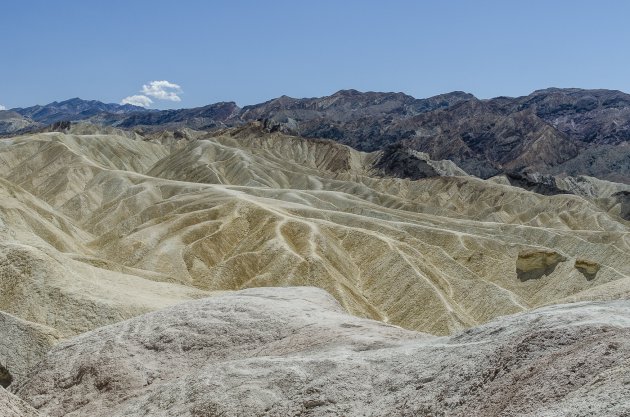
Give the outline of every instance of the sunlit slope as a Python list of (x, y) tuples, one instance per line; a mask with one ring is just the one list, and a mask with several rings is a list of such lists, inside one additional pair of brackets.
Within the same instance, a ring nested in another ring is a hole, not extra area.
[[(415, 181), (384, 177), (374, 166), (380, 154), (359, 152), (338, 144), (265, 133), (249, 127), (186, 139), (134, 140), (124, 136), (49, 133), (0, 141), (0, 175), (6, 179), (3, 186), (19, 188), (33, 203), (47, 208), (45, 218), (55, 220), (63, 227), (34, 224), (22, 227), (53, 255), (69, 259), (63, 266), (89, 282), (107, 283), (109, 293), (98, 290), (99, 296), (118, 300), (110, 308), (132, 314), (136, 307), (122, 307), (137, 300), (133, 285), (137, 279), (144, 291), (163, 296), (162, 286), (173, 292), (167, 302), (213, 290), (230, 290), (260, 286), (314, 285), (329, 291), (349, 312), (436, 334), (445, 334), (502, 315), (560, 301), (616, 298), (630, 296), (630, 227), (618, 216), (619, 206), (602, 208), (593, 202), (573, 195), (546, 196), (472, 177), (439, 177)], [(57, 309), (53, 298), (39, 303)], [(86, 293), (82, 288), (74, 292), (79, 299)], [(10, 312), (31, 321), (14, 308)], [(179, 293), (189, 287), (193, 294)]]
[[(7, 145), (7, 141), (2, 141), (2, 162), (0, 169), (7, 178), (22, 178), (22, 185), (33, 191), (39, 190), (39, 198), (9, 180), (0, 179), (0, 310), (25, 320), (54, 328), (63, 336), (69, 336), (186, 300), (208, 294), (193, 288), (159, 282), (169, 280), (151, 271), (139, 271), (95, 257), (95, 252), (88, 246), (95, 236), (83, 229), (76, 219), (65, 214), (53, 205), (85, 189), (85, 182), (79, 174), (89, 172), (88, 177), (100, 170), (90, 159), (70, 151), (71, 139), (66, 143), (55, 140), (33, 141)], [(60, 159), (68, 162), (63, 164), (46, 154), (58, 153)], [(60, 192), (50, 192), (53, 186), (57, 186)]]

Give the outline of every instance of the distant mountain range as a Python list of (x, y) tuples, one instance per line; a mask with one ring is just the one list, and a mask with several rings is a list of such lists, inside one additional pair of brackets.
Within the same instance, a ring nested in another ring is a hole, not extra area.
[(84, 120), (103, 113), (116, 114), (126, 114), (140, 111), (147, 112), (144, 108), (127, 104), (123, 105), (115, 104), (108, 104), (93, 100), (83, 100), (79, 98), (75, 98), (61, 102), (54, 102), (44, 106), (38, 105), (30, 107), (12, 109), (13, 111), (38, 123), (49, 124), (65, 120)]
[(37, 130), (61, 121), (84, 121), (95, 124), (143, 131), (190, 128), (200, 130), (211, 130), (242, 125), (255, 120), (262, 121), (266, 129), (308, 138), (326, 138), (365, 151), (385, 149), (390, 146), (424, 152), (434, 159), (450, 159), (469, 173), (484, 178), (503, 173), (583, 174), (630, 184), (630, 95), (617, 90), (550, 89), (536, 91), (524, 97), (503, 97), (481, 100), (468, 93), (454, 92), (420, 100), (402, 93), (359, 92), (355, 90), (343, 90), (326, 97), (297, 99), (284, 96), (262, 103), (241, 108), (233, 102), (221, 102), (198, 108), (157, 111), (129, 105), (121, 105), (75, 99), (38, 106), (0, 111), (0, 134), (17, 134)]

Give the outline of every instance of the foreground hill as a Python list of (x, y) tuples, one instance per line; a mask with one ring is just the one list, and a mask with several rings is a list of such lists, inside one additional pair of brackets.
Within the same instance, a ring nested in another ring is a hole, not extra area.
[(51, 416), (242, 416), (333, 415), (356, 416), (567, 416), (625, 416), (630, 412), (627, 396), (627, 370), (630, 365), (630, 308), (627, 302), (586, 303), (556, 306), (507, 317), (450, 337), (436, 337), (373, 321), (347, 315), (332, 297), (319, 289), (306, 287), (251, 289), (182, 304), (81, 335), (57, 346), (34, 368), (28, 379), (13, 390), (39, 411)]

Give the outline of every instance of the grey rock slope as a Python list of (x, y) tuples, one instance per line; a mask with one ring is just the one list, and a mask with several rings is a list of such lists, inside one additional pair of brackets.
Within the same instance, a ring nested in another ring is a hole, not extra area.
[(442, 110), (423, 114), (391, 124), (386, 130), (391, 137), (397, 138), (408, 147), (427, 153), (434, 159), (451, 159), (468, 172), (484, 178), (499, 172), (530, 168), (540, 171), (545, 171), (578, 155), (579, 145), (542, 120), (529, 109), (512, 113), (505, 113), (503, 109), (489, 102), (473, 99)]
[[(592, 177), (581, 175), (576, 177), (568, 176), (556, 176), (531, 172), (522, 172), (518, 173), (509, 173), (503, 177), (503, 183), (508, 184), (529, 190), (543, 195), (574, 194), (590, 199), (608, 198), (620, 192), (630, 191), (630, 185), (602, 180)], [(498, 181), (496, 177), (492, 181)]]
[[(524, 109), (532, 109), (537, 115), (560, 131), (566, 134), (572, 139), (585, 142), (603, 144), (617, 144), (630, 140), (630, 96), (620, 91), (599, 89), (589, 90), (574, 88), (564, 89), (551, 88), (542, 90), (538, 90), (527, 96), (509, 100), (508, 111), (518, 111)], [(497, 98), (496, 103), (502, 100)]]
[(4, 389), (0, 387), (0, 415), (3, 417), (44, 417), (25, 402)]
[(41, 127), (41, 125), (26, 117), (25, 117), (14, 111), (0, 111), (0, 134), (9, 134), (23, 130), (31, 128), (36, 128)]
[(18, 395), (49, 416), (283, 416), (298, 415), (389, 416), (629, 416), (630, 304), (626, 301), (559, 305), (503, 318), (449, 337), (436, 337), (345, 314), (333, 298), (321, 290), (308, 287), (250, 289), (182, 304), (83, 334), (56, 346), (17, 389)]
[(61, 339), (61, 334), (54, 329), (35, 323), (29, 322), (5, 313), (0, 312), (0, 346), (0, 385), (6, 387), (10, 385), (19, 383), (26, 374), (29, 368), (41, 360), (45, 353)]

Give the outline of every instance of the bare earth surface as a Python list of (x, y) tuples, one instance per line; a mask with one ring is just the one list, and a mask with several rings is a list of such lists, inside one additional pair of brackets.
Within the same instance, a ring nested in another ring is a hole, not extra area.
[(626, 302), (604, 302), (561, 305), (510, 316), (449, 337), (436, 337), (349, 315), (324, 291), (310, 287), (251, 289), (182, 304), (80, 335), (55, 347), (35, 369), (28, 381), (17, 388), (17, 394), (49, 416), (260, 416), (320, 415), (367, 416), (621, 416), (630, 413), (628, 398), (630, 387), (630, 305)]
[[(597, 347), (625, 332), (625, 304), (630, 296), (630, 225), (624, 185), (588, 178), (566, 179), (558, 184), (579, 194), (542, 195), (513, 186), (503, 178), (484, 180), (472, 177), (448, 161), (432, 161), (421, 153), (401, 155), (415, 160), (418, 175), (438, 175), (414, 181), (389, 177), (388, 170), (400, 168), (396, 158), (383, 163), (384, 152), (365, 153), (328, 141), (303, 139), (264, 131), (253, 125), (211, 133), (188, 131), (179, 136), (163, 131), (147, 136), (84, 125), (64, 134), (56, 131), (0, 140), (0, 381), (41, 410), (56, 415), (89, 407), (75, 415), (97, 415), (108, 407), (123, 415), (141, 415), (150, 407), (173, 407), (173, 414), (212, 415), (214, 409), (186, 410), (188, 398), (204, 399), (207, 389), (218, 394), (209, 406), (233, 414), (231, 392), (251, 378), (253, 384), (251, 401), (241, 392), (242, 413), (268, 412), (277, 415), (296, 412), (341, 413), (414, 415), (588, 415), (588, 404), (610, 407), (608, 415), (624, 415), (612, 399), (629, 389), (622, 372), (605, 359), (628, 351)], [(202, 320), (197, 331), (202, 339), (228, 338), (215, 352), (204, 343), (170, 350), (140, 349), (132, 360), (139, 339), (150, 338), (153, 318), (171, 314), (176, 327), (196, 309), (237, 308), (241, 300), (247, 317), (260, 317), (260, 325), (228, 323), (220, 332)], [(606, 374), (601, 383), (576, 378), (553, 366), (577, 366), (583, 355), (602, 356), (589, 372)], [(295, 381), (328, 381), (332, 402), (313, 406)], [(413, 367), (410, 360), (440, 376), (416, 390)], [(248, 288), (313, 286), (327, 291), (270, 289), (253, 297), (231, 292)], [(352, 350), (362, 337), (388, 349), (380, 358), (379, 349)], [(511, 379), (495, 379), (503, 373), (524, 386), (517, 397), (507, 399)], [(307, 355), (297, 360), (291, 347), (274, 350), (277, 342), (305, 346)], [(598, 302), (564, 306), (503, 318), (545, 306), (586, 301)], [(268, 368), (249, 346), (269, 350)], [(357, 322), (368, 331), (339, 327), (337, 320)], [(230, 368), (230, 356), (257, 365)], [(519, 341), (532, 339), (533, 351), (519, 352)], [(96, 360), (82, 371), (65, 368), (88, 360)], [(549, 336), (538, 336), (537, 320), (549, 327)], [(102, 387), (95, 379), (123, 372)], [(558, 378), (556, 385), (545, 385), (539, 375)], [(493, 337), (483, 332), (492, 326), (504, 328)], [(520, 359), (534, 367), (530, 376), (520, 365)], [(574, 414), (561, 414), (566, 400)], [(266, 295), (286, 293), (286, 302)], [(313, 301), (297, 302), (302, 291)], [(292, 322), (317, 330), (296, 330)], [(470, 391), (451, 392), (456, 383)], [(373, 382), (390, 374), (393, 382)], [(132, 322), (139, 333), (125, 333)], [(26, 375), (43, 358), (34, 375)], [(570, 380), (573, 388), (556, 388)], [(374, 387), (388, 393), (375, 397)]]

